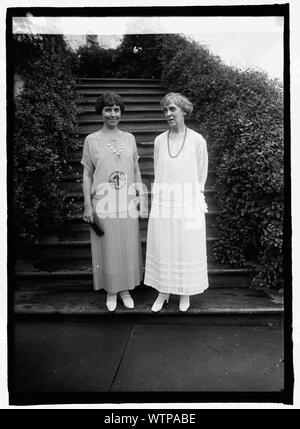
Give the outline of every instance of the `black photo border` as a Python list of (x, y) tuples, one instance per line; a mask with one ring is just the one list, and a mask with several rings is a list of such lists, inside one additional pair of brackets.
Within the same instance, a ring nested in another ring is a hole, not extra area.
[[(101, 404), (184, 403), (232, 403), (265, 402), (289, 404), (293, 403), (294, 372), (293, 367), (292, 320), (292, 263), (291, 240), (291, 169), (290, 89), (290, 35), (289, 4), (271, 5), (198, 6), (126, 7), (61, 7), (20, 7), (7, 9), (6, 23), (7, 75), (7, 178), (8, 232), (7, 236), (8, 248), (8, 301), (7, 305), (8, 315), (8, 375), (9, 405), (86, 404)], [(15, 250), (12, 244), (12, 187), (13, 171), (11, 142), (13, 141), (13, 80), (12, 33), (12, 19), (16, 16), (26, 16), (27, 12), (37, 17), (44, 16), (104, 17), (143, 16), (191, 16), (195, 17), (212, 16), (238, 16), (242, 17), (269, 16), (280, 16), (284, 18), (284, 168), (285, 174), (284, 207), (284, 278), (285, 282), (284, 301), (284, 390), (280, 392), (131, 392), (59, 393), (30, 392), (26, 393), (16, 392), (11, 382), (14, 363), (14, 325), (13, 302)]]

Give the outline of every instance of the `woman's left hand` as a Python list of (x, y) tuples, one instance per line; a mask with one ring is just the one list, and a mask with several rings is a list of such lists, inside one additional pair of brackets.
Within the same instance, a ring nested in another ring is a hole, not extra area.
[(83, 219), (84, 221), (89, 223), (93, 223), (94, 219), (94, 211), (92, 206), (85, 206), (84, 208)]

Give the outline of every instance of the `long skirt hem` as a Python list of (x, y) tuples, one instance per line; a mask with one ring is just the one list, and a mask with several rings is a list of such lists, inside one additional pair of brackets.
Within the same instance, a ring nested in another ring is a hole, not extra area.
[(185, 296), (191, 296), (201, 294), (206, 290), (207, 290), (209, 286), (208, 284), (199, 289), (192, 291), (180, 291), (177, 289), (165, 287), (161, 285), (156, 285), (146, 279), (144, 281), (145, 286), (154, 288), (155, 289), (160, 293), (172, 294), (176, 295)]
[(139, 224), (138, 219), (127, 218), (119, 219), (101, 218), (100, 223), (104, 231), (104, 235), (100, 237), (90, 227), (93, 274), (93, 290), (99, 290), (103, 289), (111, 293), (116, 293), (134, 289), (142, 281), (142, 258), (140, 237)]
[(103, 290), (108, 293), (118, 293), (125, 291), (131, 291), (133, 290), (141, 284), (139, 283), (134, 286), (131, 286), (125, 287), (119, 290), (115, 290), (112, 292), (110, 291), (112, 290), (107, 290), (106, 288), (102, 287), (97, 288), (93, 288), (95, 292), (96, 291), (100, 291)]

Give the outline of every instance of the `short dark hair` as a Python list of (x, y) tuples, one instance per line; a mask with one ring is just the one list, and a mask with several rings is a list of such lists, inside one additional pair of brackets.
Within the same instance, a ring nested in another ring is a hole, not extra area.
[(125, 106), (121, 96), (116, 93), (112, 92), (108, 92), (103, 94), (97, 99), (95, 106), (95, 109), (97, 114), (101, 115), (102, 113), (103, 108), (107, 106), (111, 106), (116, 105), (120, 107), (121, 113), (124, 113), (125, 109)]

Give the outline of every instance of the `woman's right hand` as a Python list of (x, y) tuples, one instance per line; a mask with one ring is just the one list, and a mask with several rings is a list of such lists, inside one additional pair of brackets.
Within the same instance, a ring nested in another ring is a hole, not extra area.
[(92, 223), (94, 220), (94, 212), (93, 207), (89, 205), (84, 207), (83, 219), (85, 222)]

